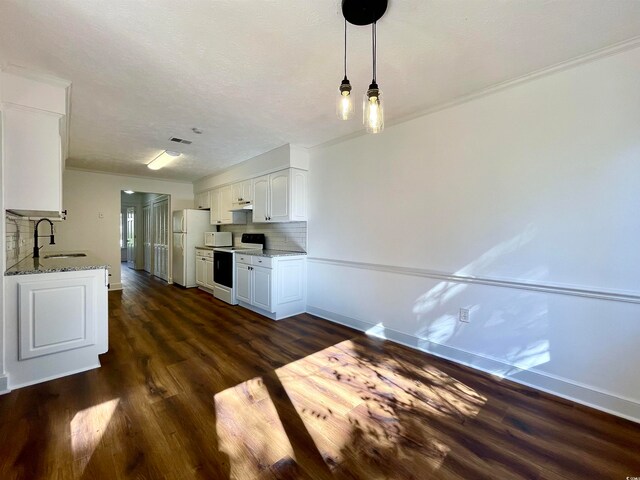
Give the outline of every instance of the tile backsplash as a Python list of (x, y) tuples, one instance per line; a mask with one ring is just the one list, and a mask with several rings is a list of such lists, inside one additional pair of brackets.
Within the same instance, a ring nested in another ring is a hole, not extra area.
[(5, 237), (6, 252), (6, 268), (10, 268), (23, 259), (33, 254), (33, 247), (34, 222), (22, 217), (12, 215), (7, 212), (5, 224), (6, 239)]
[(249, 214), (247, 220), (247, 225), (226, 225), (220, 226), (220, 231), (232, 232), (233, 236), (233, 244), (236, 245), (241, 242), (242, 233), (264, 233), (266, 242), (265, 249), (306, 252), (307, 242), (307, 222), (267, 223), (253, 223)]

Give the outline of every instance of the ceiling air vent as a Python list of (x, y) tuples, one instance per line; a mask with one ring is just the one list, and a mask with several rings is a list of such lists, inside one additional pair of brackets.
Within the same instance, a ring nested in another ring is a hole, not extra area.
[(171, 137), (169, 140), (173, 142), (185, 144), (192, 144), (192, 141), (179, 138), (175, 137)]

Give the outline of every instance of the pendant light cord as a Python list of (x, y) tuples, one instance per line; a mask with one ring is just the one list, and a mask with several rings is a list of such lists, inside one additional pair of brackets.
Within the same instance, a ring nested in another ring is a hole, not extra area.
[(372, 83), (376, 83), (376, 29), (376, 23), (378, 22), (373, 22), (372, 25), (372, 43), (373, 65), (373, 79)]
[(347, 78), (347, 22), (345, 17), (344, 30), (344, 70), (345, 78)]

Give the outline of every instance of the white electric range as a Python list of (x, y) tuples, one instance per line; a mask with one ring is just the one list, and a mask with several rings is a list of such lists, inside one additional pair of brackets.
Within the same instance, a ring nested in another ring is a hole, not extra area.
[(233, 305), (237, 305), (236, 294), (236, 264), (235, 253), (250, 250), (261, 250), (264, 248), (265, 240), (264, 234), (252, 233), (242, 233), (241, 243), (234, 247), (218, 247), (214, 248), (213, 276), (214, 280), (214, 297)]

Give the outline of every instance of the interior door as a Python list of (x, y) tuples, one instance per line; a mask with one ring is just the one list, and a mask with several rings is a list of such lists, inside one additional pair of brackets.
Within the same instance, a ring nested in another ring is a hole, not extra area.
[(153, 236), (154, 242), (153, 250), (154, 252), (154, 270), (152, 274), (168, 282), (169, 240), (169, 224), (170, 220), (169, 216), (168, 199), (164, 199), (153, 204), (154, 232)]
[(135, 268), (135, 207), (127, 207), (126, 227), (127, 249), (127, 263), (130, 268)]
[(151, 273), (152, 266), (151, 262), (152, 256), (152, 228), (151, 205), (145, 205), (142, 210), (143, 234), (142, 240), (143, 244), (144, 270), (149, 273)]

